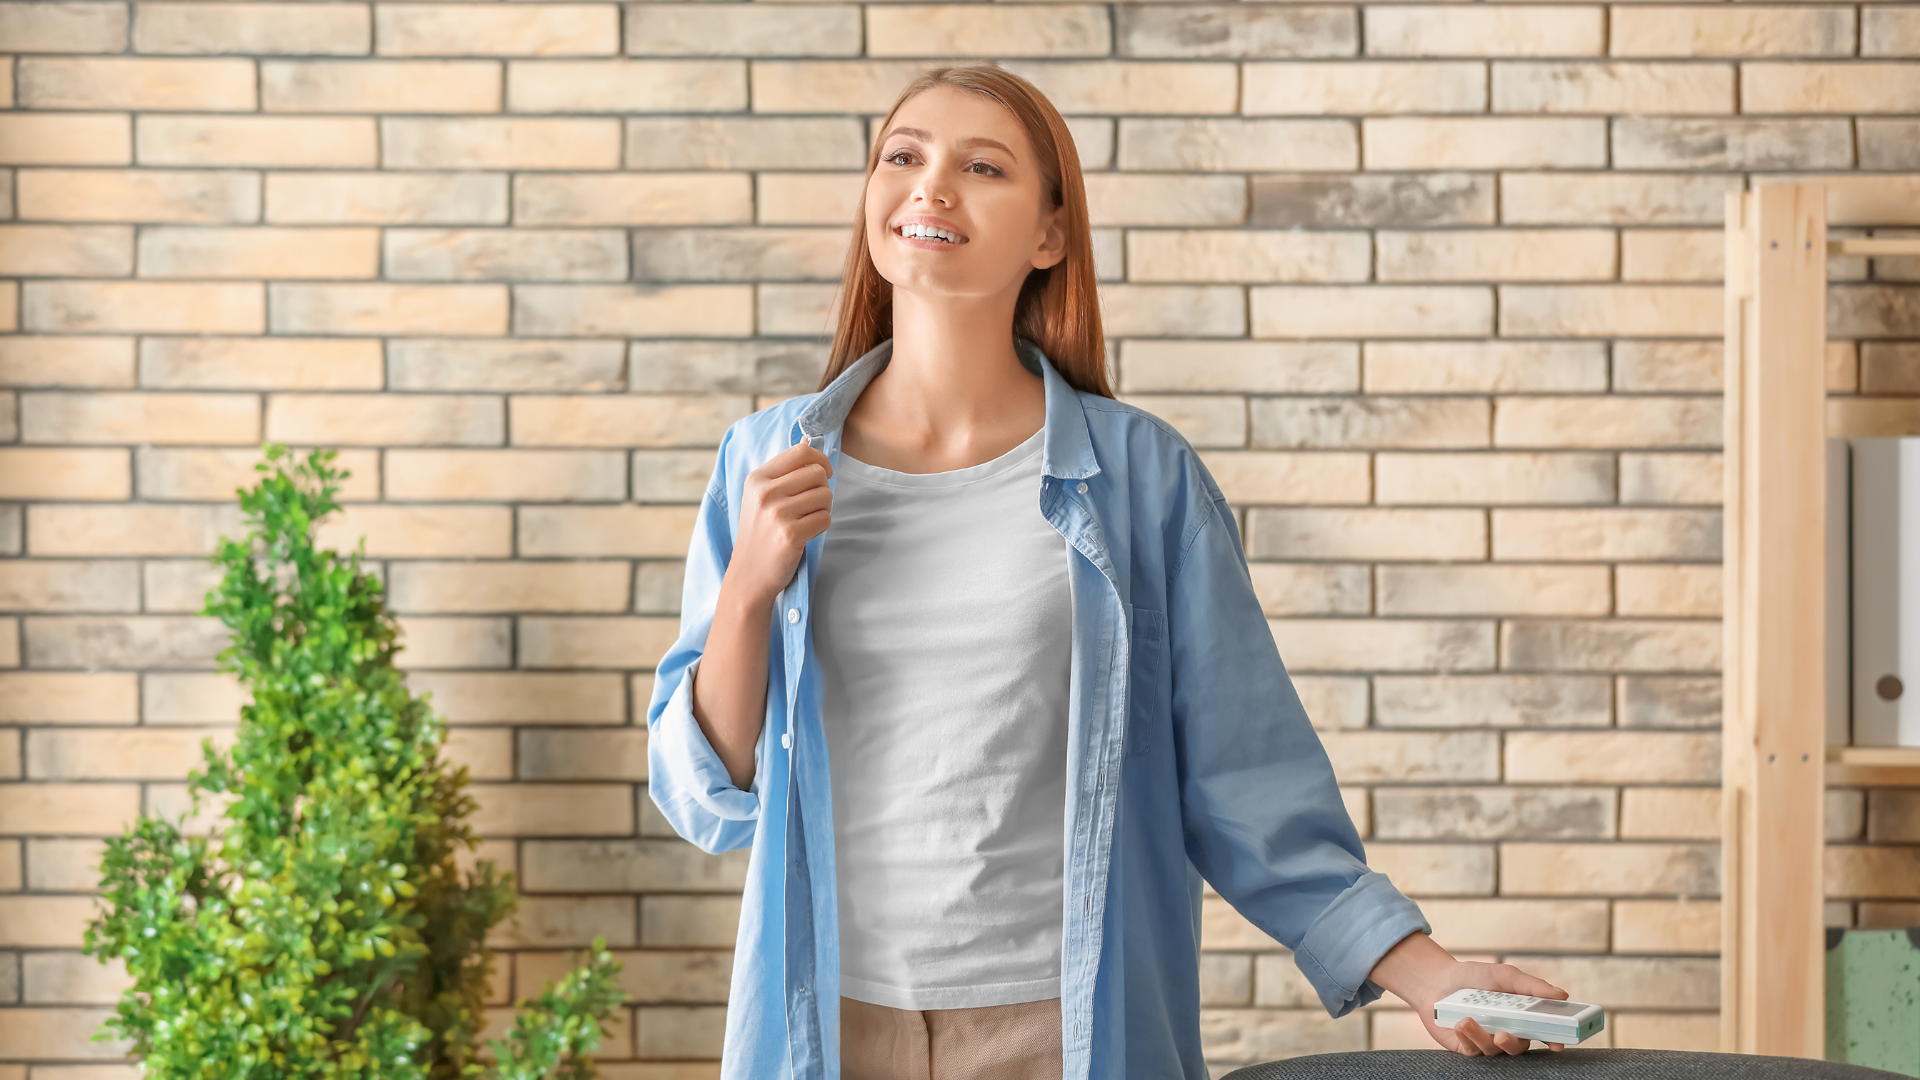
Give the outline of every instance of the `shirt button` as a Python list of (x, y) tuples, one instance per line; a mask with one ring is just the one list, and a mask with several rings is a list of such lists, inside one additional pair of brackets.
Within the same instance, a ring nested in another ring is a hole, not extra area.
[(792, 744), (792, 737), (791, 733), (783, 733), (781, 737), (781, 744), (783, 748), (790, 749)]
[(1087, 484), (1084, 482), (1079, 482), (1076, 487), (1077, 492), (1084, 494), (1088, 488)]
[(797, 623), (800, 618), (800, 613), (797, 608), (790, 608), (787, 614), (789, 623)]

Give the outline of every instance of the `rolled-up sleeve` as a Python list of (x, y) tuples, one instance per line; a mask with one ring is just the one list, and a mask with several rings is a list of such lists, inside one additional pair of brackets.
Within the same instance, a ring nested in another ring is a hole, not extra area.
[(1168, 591), (1174, 722), (1179, 749), (1182, 812), (1190, 860), (1221, 896), (1258, 928), (1289, 948), (1328, 1012), (1337, 1018), (1385, 992), (1367, 977), (1382, 956), (1409, 933), (1431, 931), (1417, 906), (1364, 861), (1363, 845), (1342, 801), (1331, 764), (1284, 667), (1254, 589), (1232, 513), (1195, 456), (1193, 527), (1187, 531)]
[(649, 795), (670, 824), (683, 837), (709, 853), (751, 845), (759, 809), (760, 744), (755, 745), (755, 782), (746, 790), (736, 787), (692, 712), (692, 688), (717, 605), (718, 593), (732, 551), (732, 534), (727, 505), (726, 453), (734, 431), (731, 427), (723, 438), (708, 489), (699, 507), (685, 565), (679, 635), (657, 665), (648, 714)]

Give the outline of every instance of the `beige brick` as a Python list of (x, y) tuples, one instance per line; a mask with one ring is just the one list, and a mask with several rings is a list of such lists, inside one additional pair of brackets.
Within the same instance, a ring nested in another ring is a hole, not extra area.
[(1358, 131), (1352, 122), (1342, 119), (1180, 119), (1124, 118), (1119, 121), (1119, 168), (1133, 170), (1269, 171), (1274, 170), (1351, 170), (1359, 168)]
[(717, 336), (746, 335), (753, 332), (752, 286), (740, 285), (631, 286), (627, 285), (593, 286), (515, 285), (515, 334), (530, 336), (634, 336), (651, 337), (684, 335)]
[(0, 785), (0, 820), (7, 821), (10, 832), (49, 836), (99, 836), (119, 833), (141, 813), (141, 793), (138, 785), (110, 783), (34, 783)]
[(59, 333), (119, 332), (175, 333), (260, 333), (264, 328), (263, 295), (259, 284), (237, 284), (86, 281), (30, 281), (23, 284), (23, 323), (26, 329)]
[(1719, 725), (1722, 711), (1719, 677), (1664, 676), (1626, 674), (1619, 679), (1619, 721), (1621, 726), (1650, 727), (1715, 727)]
[[(1495, 882), (1494, 848), (1490, 845), (1468, 844), (1426, 844), (1368, 843), (1365, 854), (1369, 868), (1384, 873), (1404, 894), (1424, 896), (1447, 895), (1491, 895)], [(1423, 913), (1433, 918), (1431, 911), (1423, 904)]]
[(475, 831), (488, 836), (565, 836), (626, 835), (634, 832), (632, 785), (583, 783), (543, 784), (520, 782), (507, 784), (474, 784), (471, 790), (478, 804), (471, 818)]
[(1622, 279), (1629, 281), (1694, 281), (1719, 282), (1724, 276), (1724, 234), (1714, 230), (1685, 230), (1633, 229), (1622, 232)]
[(641, 907), (641, 941), (650, 946), (698, 946), (731, 947), (735, 945), (741, 903), (737, 896), (692, 896), (648, 895)]
[(1555, 229), (1551, 230), (1498, 229), (1403, 232), (1382, 230), (1375, 234), (1380, 281), (1448, 281), (1612, 279), (1616, 274), (1615, 235), (1612, 230)]
[(1607, 509), (1502, 509), (1493, 511), (1493, 558), (1504, 559), (1622, 561), (1717, 559), (1721, 552), (1721, 516), (1718, 511), (1677, 509)]
[[(53, 1008), (0, 1010), (0, 1052), (15, 1060), (55, 1060), (114, 1061), (132, 1052), (133, 1044), (127, 1039), (91, 1040), (116, 1010), (105, 1008)], [(72, 913), (63, 919), (80, 928), (51, 944), (79, 947), (86, 921), (96, 915), (88, 898), (45, 897), (46, 905)], [(64, 1069), (37, 1064), (34, 1071), (52, 1078), (65, 1074), (81, 1078), (112, 1066), (72, 1066)], [(18, 913), (38, 920), (42, 909), (37, 907)], [(41, 898), (20, 898), (19, 904), (38, 903)], [(10, 919), (16, 911), (7, 912)]]
[(1418, 675), (1381, 675), (1373, 680), (1374, 723), (1384, 727), (1534, 727), (1607, 727), (1612, 721), (1610, 681), (1603, 676), (1471, 675), (1434, 676)]
[(625, 496), (624, 455), (610, 451), (515, 449), (511, 450), (392, 450), (386, 454), (387, 496), (392, 499), (426, 501), (459, 501), (474, 500), (533, 501), (618, 500)]
[(1246, 546), (1250, 557), (1282, 559), (1326, 559), (1335, 558), (1381, 560), (1484, 559), (1486, 551), (1485, 514), (1477, 511), (1368, 508), (1362, 509), (1315, 508), (1307, 509), (1256, 509), (1249, 509)]
[(572, 612), (616, 612), (626, 609), (630, 567), (621, 562), (515, 563), (445, 563), (409, 561), (395, 564), (390, 570), (389, 594), (394, 610), (413, 613)]
[(1920, 291), (1908, 286), (1857, 286), (1835, 285), (1828, 290), (1830, 308), (1829, 331), (1835, 338), (1900, 337), (1920, 336)]
[(379, 121), (382, 166), (400, 169), (482, 169), (495, 168), (536, 170), (611, 169), (619, 166), (621, 138), (619, 122), (612, 118), (478, 118), (422, 119), (398, 117)]
[(932, 64), (919, 61), (856, 60), (766, 60), (753, 62), (748, 80), (755, 113), (852, 113), (885, 114), (906, 85)]
[(323, 61), (262, 61), (260, 68), (261, 105), (268, 112), (431, 112), (435, 113), (498, 112), (502, 98), (503, 76), (500, 63), (489, 61), (381, 61), (369, 60)]
[(490, 947), (498, 948), (586, 946), (596, 937), (603, 937), (609, 946), (619, 948), (637, 944), (634, 932), (637, 897), (599, 897), (587, 898), (528, 896), (522, 897), (517, 913), (490, 931), (486, 939)]
[(1721, 613), (1722, 569), (1718, 566), (1643, 566), (1621, 565), (1616, 569), (1617, 613), (1624, 616), (1718, 617)]
[(1690, 285), (1578, 285), (1556, 286), (1502, 285), (1501, 290), (1500, 334), (1520, 336), (1651, 336), (1674, 335), (1707, 336), (1718, 333), (1722, 295), (1718, 287)]
[(718, 1006), (661, 1005), (636, 1009), (635, 1052), (646, 1058), (691, 1058), (712, 1059), (719, 1056), (726, 1028), (726, 1010)]
[(1607, 360), (1605, 344), (1598, 342), (1367, 342), (1364, 347), (1364, 387), (1368, 393), (1421, 393), (1591, 391), (1607, 389)]
[(257, 396), (240, 394), (154, 394), (135, 392), (41, 391), (21, 394), (22, 437), (26, 442), (55, 443), (84, 442), (194, 443), (258, 441), (259, 429)]
[(520, 664), (531, 668), (632, 667), (663, 655), (677, 635), (677, 619), (649, 618), (525, 616), (520, 621)]
[(1680, 952), (1713, 953), (1720, 949), (1721, 915), (1719, 902), (1709, 900), (1661, 901), (1657, 900), (1619, 900), (1614, 905), (1613, 934), (1613, 952), (1675, 953)]
[(459, 56), (468, 55), (547, 56), (612, 55), (619, 50), (618, 10), (614, 5), (553, 3), (478, 7), (455, 3), (380, 4), (375, 10), (376, 52), (386, 56)]
[(804, 393), (816, 389), (827, 362), (824, 343), (768, 341), (723, 342), (683, 341), (637, 341), (629, 344), (628, 388), (640, 392), (669, 393)]
[(180, 172), (160, 170), (91, 170), (31, 169), (19, 171), (17, 196), (21, 217), (45, 221), (121, 221), (216, 223), (254, 221), (260, 214), (260, 181), (256, 175), (226, 172)]
[(231, 728), (181, 728), (159, 729), (131, 728), (109, 729), (64, 728), (28, 730), (26, 744), (27, 775), (31, 778), (63, 779), (170, 780), (185, 776), (190, 770), (205, 766), (201, 742), (211, 738), (217, 748), (232, 744)]
[(1376, 834), (1383, 838), (1407, 840), (1491, 840), (1527, 837), (1543, 839), (1611, 839), (1614, 835), (1615, 798), (1611, 788), (1565, 788), (1459, 787), (1411, 788), (1395, 786), (1375, 791)]
[(1859, 140), (1859, 157), (1861, 170), (1883, 171), (1912, 168), (1920, 158), (1920, 121), (1905, 119), (1887, 119), (1861, 118), (1855, 122)]
[(1635, 620), (1618, 619), (1594, 621), (1518, 621), (1506, 623), (1502, 636), (1502, 667), (1526, 670), (1717, 671), (1720, 662), (1721, 630), (1719, 621)]
[(886, 5), (866, 8), (866, 51), (874, 57), (971, 56), (983, 57), (1102, 56), (1108, 54), (1111, 29), (1106, 6), (1062, 4), (991, 7), (960, 5)]
[(1720, 225), (1724, 219), (1725, 192), (1740, 189), (1741, 177), (1675, 174), (1577, 173), (1550, 171), (1504, 175), (1500, 187), (1500, 214), (1502, 223), (1515, 225), (1574, 224), (1607, 224), (1637, 226), (1670, 225)]
[(28, 58), (20, 60), (16, 74), (19, 107), (38, 109), (121, 109), (144, 110), (250, 111), (256, 108), (254, 64), (246, 59), (81, 58)]
[[(1869, 800), (1867, 839), (1876, 842), (1911, 842), (1920, 837), (1920, 801), (1912, 791), (1903, 789), (1876, 789), (1866, 793)], [(1860, 830), (1852, 830), (1845, 838), (1856, 838)], [(1833, 796), (1842, 793), (1829, 790), (1830, 807)]]
[[(0, 719), (10, 723), (104, 724), (137, 722), (139, 692), (136, 677), (129, 673), (12, 672), (0, 674)], [(46, 600), (74, 604), (66, 610), (125, 610), (130, 604), (100, 604), (100, 597), (138, 588), (137, 578), (124, 572), (124, 563), (78, 564), (78, 574), (58, 564), (39, 567), (44, 584), (27, 598), (41, 603), (20, 603), (19, 574), (0, 575), (0, 596), (5, 596), (9, 609), (28, 610), (47, 607)]]
[(280, 224), (505, 224), (508, 212), (507, 179), (504, 175), (469, 173), (298, 173), (268, 174), (265, 184), (267, 221)]
[(1498, 453), (1442, 454), (1382, 454), (1375, 461), (1375, 499), (1381, 503), (1442, 504), (1567, 503), (1605, 503), (1613, 501), (1615, 479), (1613, 461), (1610, 455), (1567, 453), (1545, 454)]
[(24, 53), (46, 52), (77, 53), (118, 52), (127, 47), (128, 5), (120, 3), (68, 2), (10, 3), (0, 8), (0, 40), (6, 41), (9, 51)]
[[(101, 884), (99, 866), (105, 851), (105, 842), (97, 839), (29, 840), (27, 847), (28, 876), (26, 884), (29, 889), (65, 892), (97, 892)], [(39, 953), (28, 961), (24, 971), (28, 1000), (46, 1003), (88, 1000), (50, 985), (53, 973), (46, 970), (61, 954)], [(82, 971), (99, 971), (100, 963), (88, 958)], [(76, 960), (82, 959), (76, 954), (69, 954)]]
[(1679, 397), (1503, 397), (1497, 402), (1492, 423), (1494, 445), (1504, 447), (1718, 447), (1722, 433), (1721, 407), (1718, 399)]
[(1481, 8), (1407, 5), (1363, 8), (1366, 53), (1378, 56), (1556, 56), (1600, 54), (1605, 35), (1603, 10), (1593, 6), (1492, 6)]
[(1920, 869), (1914, 865), (1911, 846), (1827, 846), (1824, 857), (1824, 878), (1826, 894), (1831, 897), (1856, 897), (1906, 899), (1920, 898)]
[(190, 115), (140, 115), (135, 130), (137, 155), (140, 165), (294, 167), (374, 167), (380, 163), (374, 120), (366, 117), (205, 117)]
[(1250, 405), (1253, 446), (1310, 449), (1373, 447), (1442, 448), (1482, 447), (1486, 445), (1489, 409), (1485, 399), (1367, 396), (1355, 398), (1254, 398)]
[[(514, 222), (523, 226), (735, 224), (751, 220), (753, 209), (753, 180), (745, 173), (668, 173), (662, 174), (566, 175), (527, 174), (516, 177), (513, 196)], [(774, 178), (764, 174), (759, 178), (763, 208)]]
[(1233, 286), (1135, 285), (1108, 283), (1100, 287), (1104, 331), (1111, 336), (1208, 336), (1237, 337), (1245, 334), (1243, 290)]
[[(132, 989), (135, 983), (120, 959), (106, 963), (78, 952), (45, 952), (22, 956), (23, 1000), (35, 1004), (116, 1004), (124, 991)], [(33, 844), (36, 858), (45, 853), (70, 864), (78, 864), (90, 876), (103, 848), (95, 842), (46, 841)]]
[(269, 284), (272, 333), (357, 335), (406, 334), (497, 335), (506, 333), (509, 305), (505, 285), (301, 284)]
[(1920, 391), (1920, 347), (1910, 343), (1876, 343), (1861, 344), (1859, 363), (1859, 391), (1864, 394), (1910, 395)]
[(639, 230), (633, 235), (634, 277), (638, 281), (715, 280), (737, 281), (796, 280), (837, 280), (846, 259), (847, 229), (843, 228), (670, 228)]
[[(539, 780), (621, 780), (644, 781), (647, 777), (647, 731), (643, 728), (623, 728), (607, 731), (520, 731), (518, 737), (520, 778)], [(578, 879), (592, 862), (573, 868), (565, 885), (576, 890), (582, 885)], [(651, 883), (644, 877), (634, 887), (643, 892)], [(652, 846), (654, 842), (640, 841), (643, 846)], [(534, 850), (528, 852), (531, 867)], [(721, 862), (715, 859), (702, 859), (707, 862)]]
[(1847, 167), (1853, 155), (1849, 120), (1713, 119), (1623, 117), (1615, 121), (1612, 131), (1614, 161), (1618, 167), (1630, 168), (1724, 170)]
[(1548, 950), (1558, 952), (1604, 952), (1608, 950), (1608, 904), (1601, 900), (1499, 900), (1423, 899), (1419, 907), (1433, 927), (1433, 938), (1449, 950)]
[(1495, 220), (1494, 178), (1483, 173), (1442, 172), (1406, 174), (1330, 176), (1306, 173), (1251, 177), (1252, 201), (1249, 223), (1264, 227), (1419, 227), (1454, 224), (1490, 224)]
[[(234, 449), (176, 449), (143, 446), (135, 449), (135, 486), (141, 497), (149, 499), (230, 501), (237, 488), (250, 486), (260, 478), (253, 466), (263, 459), (257, 443)], [(340, 453), (333, 465), (350, 474), (342, 482), (340, 497), (346, 503), (380, 498), (378, 451), (349, 449)], [(295, 450), (305, 455), (304, 447)]]
[(133, 385), (133, 339), (124, 337), (36, 337), (15, 335), (0, 339), (0, 385), (18, 388), (31, 387), (86, 387), (106, 389), (129, 388)]
[(375, 229), (355, 228), (334, 229), (155, 227), (141, 231), (138, 254), (140, 276), (195, 278), (372, 278), (380, 275), (379, 233)]
[(1440, 566), (1382, 566), (1379, 570), (1379, 613), (1385, 615), (1601, 615), (1609, 613), (1611, 602), (1607, 568), (1598, 566), (1546, 566), (1503, 564), (1487, 566), (1456, 565)]
[(1717, 733), (1666, 732), (1522, 732), (1507, 733), (1505, 747), (1505, 779), (1511, 783), (1717, 783), (1720, 767), (1720, 741)]
[[(1494, 111), (1520, 113), (1730, 113), (1734, 111), (1734, 66), (1729, 64), (1584, 62), (1514, 62), (1492, 63), (1492, 98)], [(1753, 109), (1751, 98), (1742, 97), (1745, 108)]]
[[(1370, 580), (1364, 566), (1315, 564), (1285, 564), (1254, 562), (1248, 566), (1261, 607), (1268, 615), (1364, 615), (1370, 613)], [(1333, 726), (1363, 726), (1366, 718), (1365, 686), (1345, 680), (1332, 680), (1331, 684), (1342, 688), (1340, 703), (1328, 706), (1355, 723), (1332, 723), (1333, 717), (1322, 717), (1322, 711), (1309, 706), (1308, 713), (1319, 723), (1329, 723)], [(1305, 699), (1307, 691), (1296, 678), (1296, 688)]]
[(855, 56), (861, 52), (862, 27), (859, 7), (818, 5), (791, 8), (773, 7), (758, 9), (700, 3), (647, 3), (626, 5), (625, 49), (633, 55), (818, 56)]
[(499, 618), (409, 616), (398, 619), (405, 651), (395, 660), (398, 666), (413, 672), (409, 680), (416, 689), (424, 687), (429, 676), (421, 669), (506, 667), (512, 664), (511, 619)]
[(1605, 120), (1578, 118), (1484, 117), (1465, 118), (1386, 117), (1365, 119), (1362, 123), (1363, 151), (1370, 168), (1393, 169), (1474, 168), (1571, 168), (1604, 166), (1607, 159)]
[(1207, 1060), (1239, 1064), (1308, 1055), (1360, 1051), (1366, 1046), (1365, 1016), (1355, 1014), (1335, 1020), (1328, 1017), (1323, 1010), (1209, 1009), (1201, 1011), (1201, 1049)]
[(528, 113), (567, 112), (723, 112), (744, 110), (748, 105), (746, 63), (736, 60), (614, 60), (515, 60), (508, 64), (506, 103), (508, 111)]
[(627, 236), (615, 230), (412, 230), (390, 229), (385, 234), (384, 261), (388, 278), (398, 280), (527, 280), (616, 281), (628, 278)]
[[(864, 175), (855, 173), (761, 173), (757, 179), (758, 205), (754, 220), (762, 225), (845, 225), (853, 221), (864, 186)], [(708, 179), (702, 182), (710, 185), (714, 180)]]
[[(714, 857), (677, 838), (672, 839), (535, 841), (526, 845), (524, 881), (529, 889), (583, 892), (648, 892), (666, 890), (706, 890), (739, 889), (746, 880), (747, 852), (738, 850)], [(642, 730), (626, 732), (526, 732), (532, 738), (585, 735), (597, 740), (620, 734), (645, 735)]]
[(1115, 40), (1122, 56), (1183, 58), (1348, 57), (1357, 51), (1357, 21), (1350, 11), (1330, 7), (1292, 8), (1276, 5), (1256, 9), (1237, 5), (1124, 6), (1117, 9), (1118, 29)]
[(1124, 226), (1179, 226), (1240, 224), (1246, 213), (1246, 184), (1238, 177), (1175, 175), (1129, 175), (1096, 173), (1085, 177), (1091, 222), (1097, 227)]
[(1327, 504), (1355, 504), (1368, 502), (1370, 486), (1366, 456), (1361, 454), (1289, 453), (1250, 451), (1203, 454), (1202, 459), (1229, 500), (1234, 503)]
[(831, 285), (770, 283), (758, 286), (755, 310), (756, 327), (760, 333), (770, 335), (799, 335), (830, 336), (837, 321), (837, 288)]
[(1032, 82), (1064, 113), (1107, 114), (1218, 114), (1235, 112), (1239, 77), (1234, 63), (1193, 62), (1178, 64), (1118, 61), (1017, 61), (1002, 66)]
[(26, 664), (36, 667), (87, 668), (137, 668), (141, 667), (212, 668), (216, 654), (230, 642), (224, 629), (212, 620), (164, 616), (36, 616), (23, 619)]
[(126, 114), (100, 113), (38, 114), (21, 112), (0, 115), (0, 165), (128, 165), (132, 158), (131, 121)]
[(732, 422), (752, 411), (747, 399), (645, 395), (558, 397), (544, 396), (515, 397), (510, 405), (514, 444), (526, 446), (600, 446), (615, 447), (715, 445)]
[(1718, 845), (1667, 843), (1562, 844), (1511, 842), (1500, 844), (1500, 887), (1502, 895), (1653, 895), (1712, 896), (1718, 894)]
[(1628, 839), (1712, 839), (1721, 836), (1721, 794), (1718, 788), (1629, 788), (1621, 792), (1620, 835)]
[(30, 506), (27, 516), (27, 547), (32, 554), (44, 557), (79, 557), (97, 555), (205, 555), (211, 553), (220, 534), (237, 534), (239, 521), (237, 507), (170, 505), (119, 505), (41, 504)]
[(1445, 733), (1388, 733), (1364, 731), (1322, 732), (1322, 737), (1336, 773), (1345, 783), (1392, 782), (1451, 782), (1495, 779), (1498, 767), (1498, 736), (1491, 733), (1467, 732)]
[(1334, 115), (1370, 115), (1409, 112), (1428, 113), (1483, 112), (1487, 105), (1486, 72), (1482, 62), (1384, 62), (1350, 61), (1336, 64), (1305, 62), (1246, 63), (1243, 67), (1242, 112), (1249, 114)]
[(1354, 233), (1317, 233), (1286, 231), (1132, 231), (1127, 236), (1127, 255), (1131, 281), (1210, 282), (1267, 281), (1358, 281), (1367, 279), (1370, 259), (1365, 236)]
[(358, 55), (367, 53), (371, 45), (371, 24), (367, 5), (354, 3), (251, 3), (237, 8), (221, 3), (143, 3), (133, 37), (134, 49), (146, 53), (196, 53)]
[[(636, 1002), (696, 1002), (723, 1003), (728, 995), (732, 962), (730, 950), (649, 950), (614, 954), (621, 964), (620, 985)], [(552, 982), (572, 970), (577, 958), (569, 955), (522, 952), (514, 956), (515, 981), (523, 994)]]
[(1815, 6), (1734, 8), (1659, 6), (1624, 6), (1613, 9), (1609, 52), (1615, 56), (1747, 56), (1846, 55), (1852, 52), (1855, 20), (1853, 9)]
[(388, 343), (388, 388), (395, 390), (470, 390), (603, 391), (623, 388), (624, 348), (620, 342), (578, 341), (439, 339), (394, 340)]
[(197, 614), (203, 607), (206, 593), (219, 585), (223, 577), (221, 569), (212, 563), (189, 559), (173, 560), (146, 560), (140, 567), (142, 609), (149, 613), (174, 613)]
[(146, 337), (140, 342), (139, 381), (145, 387), (175, 389), (300, 389), (323, 390), (380, 389), (383, 383), (381, 349), (378, 340), (260, 339), (197, 337), (193, 338)]
[(1382, 285), (1278, 286), (1252, 287), (1250, 298), (1254, 336), (1269, 338), (1336, 337), (1462, 337), (1491, 335), (1493, 320), (1493, 294), (1490, 288), (1461, 286)]
[(1248, 1005), (1253, 1003), (1253, 974), (1254, 958), (1244, 954), (1202, 953), (1199, 960), (1200, 990), (1200, 1003), (1205, 1007)]
[(625, 704), (619, 675), (608, 673), (559, 674), (532, 672), (460, 672), (456, 673), (417, 673), (409, 677), (409, 684), (416, 693), (432, 692), (432, 706), (454, 724), (622, 724), (625, 719)]
[(1696, 391), (1719, 392), (1722, 388), (1722, 358), (1725, 350), (1721, 342), (1665, 341), (1621, 341), (1614, 344), (1614, 377), (1616, 389), (1633, 392)]
[(503, 558), (512, 556), (512, 513), (509, 508), (490, 506), (437, 506), (365, 505), (351, 507), (338, 517), (330, 517), (318, 534), (321, 543), (340, 551), (351, 551), (363, 537), (369, 557), (436, 557)]
[(118, 449), (93, 449), (0, 447), (0, 498), (19, 499), (103, 500), (127, 499), (131, 494), (130, 466), (126, 451)]
[(1297, 619), (1268, 619), (1281, 654), (1290, 669), (1306, 671), (1401, 671), (1424, 670), (1465, 671), (1491, 669), (1494, 661), (1494, 633), (1489, 622), (1462, 620), (1411, 620)]
[(1902, 6), (1870, 6), (1862, 14), (1860, 34), (1860, 51), (1862, 56), (1894, 56), (1911, 55), (1920, 49), (1920, 13)]
[(1766, 113), (1857, 113), (1910, 111), (1912, 101), (1920, 94), (1920, 67), (1910, 63), (1763, 63), (1742, 64), (1741, 102), (1743, 110)]
[(229, 673), (150, 673), (142, 674), (143, 721), (148, 724), (188, 724), (233, 723), (238, 720), (240, 708), (252, 698)]
[(1168, 391), (1195, 391), (1273, 393), (1300, 392), (1353, 392), (1359, 388), (1358, 349), (1350, 343), (1165, 340), (1127, 340), (1120, 345), (1120, 389), (1129, 392)]
[(642, 170), (731, 169), (838, 169), (863, 168), (869, 148), (858, 120), (844, 117), (790, 119), (782, 117), (641, 117), (626, 120), (626, 168)]
[(1618, 1015), (1614, 1045), (1619, 1047), (1694, 1052), (1716, 1052), (1720, 1050), (1720, 1014), (1710, 1013), (1629, 1013)]
[(1622, 453), (1620, 465), (1620, 498), (1623, 503), (1690, 504), (1718, 505), (1723, 497), (1723, 465), (1719, 453)]
[(519, 515), (518, 552), (523, 557), (602, 557), (672, 558), (684, 556), (693, 534), (693, 507), (594, 506), (590, 507), (525, 507)]
[(132, 272), (133, 229), (124, 226), (0, 225), (0, 272), (20, 276), (124, 276)]

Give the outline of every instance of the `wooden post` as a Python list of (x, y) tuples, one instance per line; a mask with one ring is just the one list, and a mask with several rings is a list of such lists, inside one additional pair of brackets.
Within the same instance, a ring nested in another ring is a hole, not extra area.
[(1824, 1058), (1824, 955), (1823, 928), (1825, 420), (1824, 364), (1826, 261), (1825, 188), (1814, 183), (1771, 185), (1728, 195), (1725, 368), (1725, 624), (1724, 661), (1722, 1047), (1728, 1051)]

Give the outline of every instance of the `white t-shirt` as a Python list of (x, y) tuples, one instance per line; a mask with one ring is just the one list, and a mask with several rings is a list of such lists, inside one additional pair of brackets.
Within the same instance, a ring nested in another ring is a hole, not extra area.
[(837, 860), (843, 995), (900, 1009), (948, 1009), (1037, 1001), (1059, 995), (1063, 909), (1063, 856), (1072, 610), (1065, 538), (1039, 513), (1043, 429), (1004, 455), (970, 468), (927, 474), (894, 472), (839, 454), (832, 516), (815, 577), (812, 630), (823, 677), (823, 724), (828, 742)]

